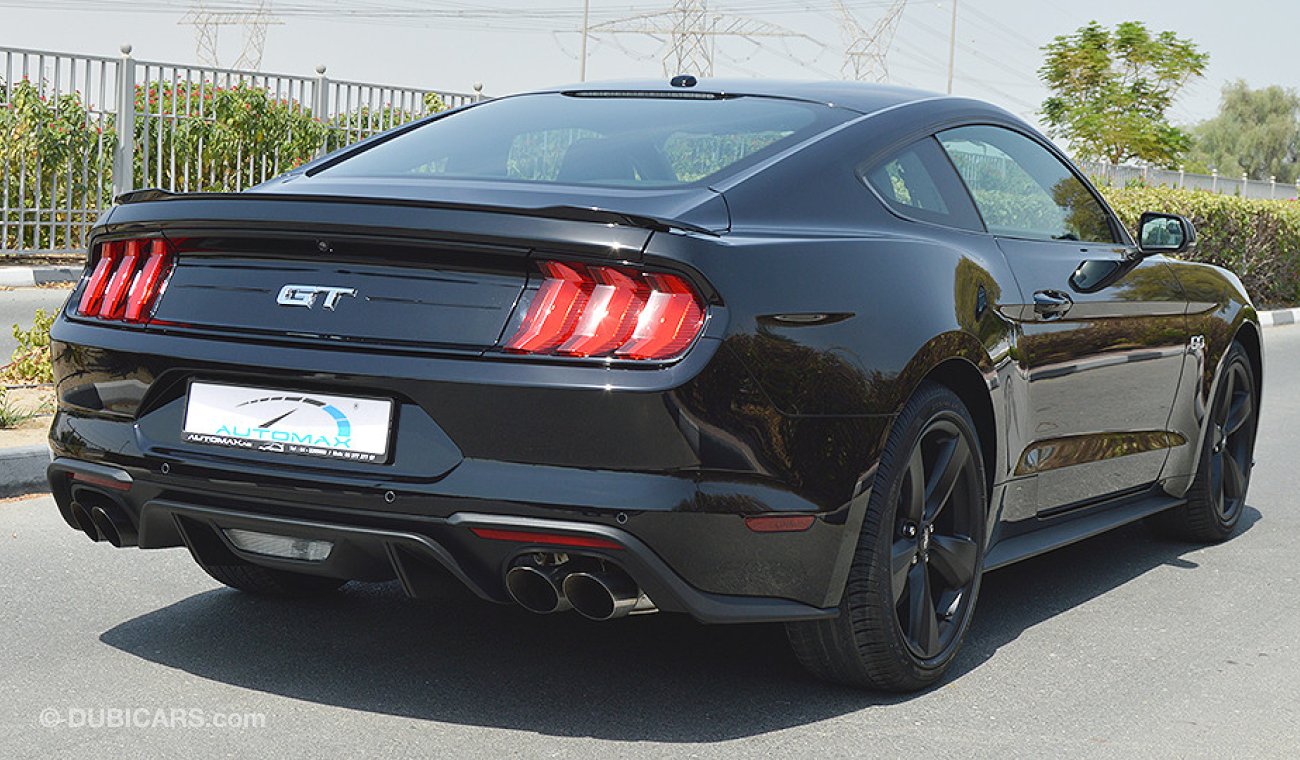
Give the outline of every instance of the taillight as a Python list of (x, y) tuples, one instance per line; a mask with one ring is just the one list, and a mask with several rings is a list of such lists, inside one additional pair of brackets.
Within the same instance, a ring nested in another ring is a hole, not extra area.
[(700, 298), (685, 278), (668, 273), (644, 273), (627, 268), (544, 261), (539, 264), (544, 278), (516, 331), (503, 348), (511, 353), (645, 360), (662, 360), (676, 357), (689, 347), (703, 329), (705, 310)]
[(142, 323), (148, 321), (155, 303), (173, 267), (175, 257), (171, 245), (163, 238), (151, 238), (103, 243), (100, 254), (82, 294), (76, 313), (81, 316), (133, 323)]

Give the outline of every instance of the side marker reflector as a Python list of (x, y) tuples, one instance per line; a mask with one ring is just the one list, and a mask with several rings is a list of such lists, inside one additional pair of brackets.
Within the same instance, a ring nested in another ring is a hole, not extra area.
[(814, 523), (815, 517), (811, 515), (786, 516), (779, 515), (746, 516), (745, 521), (747, 527), (752, 531), (762, 533), (789, 532), (800, 532), (808, 530)]

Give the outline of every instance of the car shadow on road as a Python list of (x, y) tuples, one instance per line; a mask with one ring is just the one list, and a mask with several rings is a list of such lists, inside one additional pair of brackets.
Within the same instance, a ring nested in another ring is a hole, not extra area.
[[(804, 674), (790, 653), (780, 626), (701, 626), (679, 615), (659, 615), (591, 624), (574, 614), (538, 617), (517, 609), (469, 601), (434, 603), (408, 601), (395, 584), (350, 584), (341, 594), (316, 602), (260, 599), (224, 589), (205, 592), (118, 625), (100, 636), (104, 643), (135, 656), (211, 680), (301, 700), (411, 718), (532, 731), (542, 734), (632, 741), (711, 742), (756, 735), (910, 699), (825, 685)], [(1185, 556), (1198, 547), (1161, 538), (1137, 524), (987, 575), (975, 621), (952, 678), (974, 670), (1027, 629), (1159, 567), (1196, 568)], [(1238, 533), (1248, 530), (1260, 514), (1248, 506)]]

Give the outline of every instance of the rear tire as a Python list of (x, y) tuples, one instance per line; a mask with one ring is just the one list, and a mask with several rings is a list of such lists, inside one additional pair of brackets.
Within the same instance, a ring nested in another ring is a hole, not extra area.
[(961, 400), (947, 387), (927, 382), (916, 392), (895, 421), (884, 448), (838, 615), (836, 619), (786, 624), (788, 637), (799, 661), (819, 678), (859, 687), (904, 692), (926, 688), (941, 678), (957, 655), (973, 613), (981, 577), (988, 512), (983, 463), (975, 424)]
[(335, 591), (347, 582), (346, 580), (273, 569), (249, 563), (200, 566), (208, 575), (225, 585), (238, 590), (257, 595), (281, 597), (307, 597), (323, 595)]
[(1165, 532), (1178, 538), (1199, 543), (1217, 543), (1225, 540), (1235, 531), (1245, 506), (1246, 496), (1253, 464), (1253, 455), (1257, 429), (1258, 398), (1253, 368), (1246, 350), (1235, 341), (1224, 355), (1221, 373), (1210, 412), (1209, 429), (1201, 446), (1197, 473), (1187, 494), (1187, 504), (1157, 516), (1156, 525)]

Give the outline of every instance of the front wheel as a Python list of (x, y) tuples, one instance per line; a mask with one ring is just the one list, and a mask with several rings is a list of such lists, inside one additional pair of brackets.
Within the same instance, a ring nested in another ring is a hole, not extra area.
[(1244, 509), (1253, 462), (1257, 423), (1258, 396), (1253, 368), (1246, 350), (1235, 341), (1224, 355), (1217, 389), (1211, 405), (1207, 431), (1201, 449), (1197, 473), (1187, 494), (1187, 504), (1160, 515), (1157, 524), (1178, 537), (1197, 542), (1214, 543), (1224, 541), (1235, 530)]
[(801, 664), (821, 678), (855, 686), (894, 691), (914, 691), (940, 679), (955, 658), (972, 616), (981, 579), (987, 510), (984, 470), (976, 427), (963, 402), (947, 387), (927, 383), (910, 399), (895, 422), (885, 446), (869, 500), (865, 519), (837, 619), (787, 624), (788, 637)]

